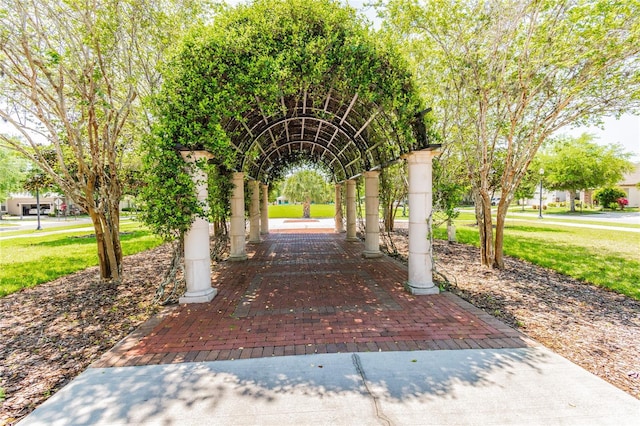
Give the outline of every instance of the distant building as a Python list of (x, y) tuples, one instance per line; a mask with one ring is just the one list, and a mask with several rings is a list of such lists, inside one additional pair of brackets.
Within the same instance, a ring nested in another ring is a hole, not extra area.
[[(628, 202), (628, 207), (640, 207), (640, 189), (637, 187), (640, 182), (640, 163), (637, 163), (634, 170), (624, 176), (622, 181), (616, 185), (625, 191)], [(569, 191), (557, 191), (547, 190), (543, 188), (543, 205), (553, 202), (558, 203), (569, 202)], [(578, 191), (576, 201), (580, 201), (585, 205), (591, 205), (593, 202), (593, 190)], [(525, 201), (525, 205), (531, 206), (539, 204), (539, 187), (537, 187), (535, 192), (533, 198)]]
[[(37, 201), (35, 196), (29, 193), (20, 193), (18, 194), (10, 194), (10, 197), (0, 203), (0, 213), (12, 216), (37, 216)], [(55, 193), (45, 193), (40, 195), (40, 215), (56, 214), (61, 215), (76, 215), (84, 213), (76, 204), (67, 199), (62, 195)], [(129, 196), (124, 196), (119, 203), (119, 211), (135, 211), (137, 207), (134, 197)]]
[(623, 178), (623, 180), (617, 185), (626, 192), (627, 196), (628, 203), (628, 207), (640, 207), (640, 190), (637, 185), (640, 183), (640, 163), (635, 164), (635, 169), (631, 172), (626, 174)]
[[(0, 211), (4, 214), (21, 217), (28, 216), (36, 216), (38, 212), (37, 207), (37, 201), (35, 196), (29, 193), (14, 193), (0, 205)], [(47, 215), (54, 214), (63, 215), (77, 215), (83, 212), (78, 206), (66, 199), (62, 195), (55, 193), (45, 193), (40, 195), (39, 199), (40, 209), (40, 215)]]
[[(2, 211), (5, 213), (14, 216), (24, 216), (37, 215), (37, 202), (36, 197), (28, 193), (23, 193), (19, 194), (11, 194), (4, 204), (5, 210)], [(57, 199), (61, 199), (59, 195), (47, 193), (40, 195), (40, 215), (47, 215), (55, 211), (56, 201)]]
[(276, 203), (279, 205), (285, 204), (289, 204), (289, 201), (286, 196), (282, 195), (278, 197), (277, 196)]

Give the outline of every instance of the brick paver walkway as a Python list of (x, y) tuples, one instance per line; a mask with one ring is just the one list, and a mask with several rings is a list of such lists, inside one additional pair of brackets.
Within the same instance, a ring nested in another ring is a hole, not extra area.
[(536, 343), (487, 314), (450, 293), (428, 296), (412, 296), (402, 288), (407, 276), (406, 267), (390, 258), (366, 259), (361, 257), (363, 244), (343, 241), (345, 236), (311, 228), (306, 231), (270, 233), (261, 243), (247, 245), (249, 260), (244, 262), (226, 262), (214, 273), (213, 284), (219, 293), (210, 303), (186, 305), (175, 307), (152, 319), (102, 357), (93, 367), (121, 366), (234, 359), (318, 353), (528, 347)]

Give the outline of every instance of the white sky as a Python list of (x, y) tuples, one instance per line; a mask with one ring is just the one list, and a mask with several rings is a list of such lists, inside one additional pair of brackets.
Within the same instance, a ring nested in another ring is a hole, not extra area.
[(590, 133), (594, 135), (597, 143), (607, 145), (615, 143), (621, 144), (624, 148), (624, 150), (633, 154), (632, 162), (640, 162), (640, 116), (634, 115), (625, 115), (617, 119), (614, 117), (605, 117), (603, 130), (597, 127), (582, 127), (565, 130), (558, 132), (572, 136), (579, 136), (583, 133)]

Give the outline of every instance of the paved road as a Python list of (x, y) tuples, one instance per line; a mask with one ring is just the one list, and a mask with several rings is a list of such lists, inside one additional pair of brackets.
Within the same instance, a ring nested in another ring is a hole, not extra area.
[[(591, 221), (613, 222), (621, 224), (640, 225), (640, 212), (629, 213), (613, 212), (604, 212), (606, 213), (593, 214), (577, 215), (551, 214), (547, 215), (543, 214), (543, 220), (564, 219), (570, 220)], [(523, 216), (533, 219), (537, 218), (528, 213), (511, 212), (510, 215)]]

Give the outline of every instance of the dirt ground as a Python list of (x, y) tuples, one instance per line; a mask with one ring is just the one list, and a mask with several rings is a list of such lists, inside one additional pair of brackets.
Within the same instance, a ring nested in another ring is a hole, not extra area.
[[(86, 368), (116, 343), (162, 308), (153, 304), (155, 289), (169, 267), (171, 254), (167, 245), (146, 252), (127, 257), (124, 262), (125, 280), (117, 286), (98, 284), (98, 268), (91, 268), (0, 299), (0, 387), (5, 392), (0, 391), (0, 425), (12, 424), (27, 414)], [(640, 399), (640, 302), (569, 278), (519, 260), (507, 258), (505, 271), (486, 270), (479, 265), (478, 249), (469, 246), (436, 241), (434, 248), (438, 270), (447, 276), (453, 284), (448, 289), (528, 335), (566, 358)], [(406, 259), (407, 239), (401, 232), (392, 235), (399, 259)]]

